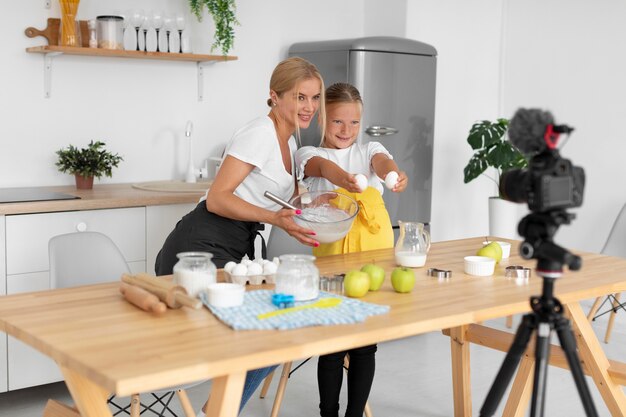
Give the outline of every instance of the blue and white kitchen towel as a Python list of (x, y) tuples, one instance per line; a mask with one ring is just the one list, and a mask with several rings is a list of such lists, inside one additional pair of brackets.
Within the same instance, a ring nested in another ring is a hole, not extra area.
[[(282, 330), (321, 325), (349, 324), (363, 322), (368, 316), (383, 314), (389, 312), (389, 306), (379, 305), (364, 302), (339, 295), (321, 292), (319, 298), (331, 297), (341, 298), (342, 302), (338, 306), (330, 308), (317, 308), (305, 309), (258, 320), (258, 315), (279, 309), (271, 303), (272, 290), (257, 290), (255, 291), (246, 291), (244, 295), (244, 302), (241, 306), (233, 307), (214, 307), (209, 305), (205, 294), (200, 292), (200, 298), (206, 307), (222, 321), (229, 326), (236, 330), (262, 330), (277, 329)], [(317, 300), (302, 302), (296, 302), (295, 306), (316, 302)]]

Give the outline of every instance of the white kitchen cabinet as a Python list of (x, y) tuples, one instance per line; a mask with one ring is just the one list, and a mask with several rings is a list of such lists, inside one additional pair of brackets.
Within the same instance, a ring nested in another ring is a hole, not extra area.
[[(145, 271), (146, 235), (146, 207), (130, 208), (62, 212), (15, 215), (8, 215), (5, 220), (6, 236), (2, 241), (6, 246), (6, 283), (3, 287), (7, 294), (45, 290), (50, 289), (48, 251), (48, 241), (54, 236), (77, 231), (96, 231), (104, 233), (112, 239), (120, 249), (133, 273)], [(58, 381), (63, 379), (56, 363), (41, 353), (9, 336), (8, 343), (4, 344), (6, 352), (0, 359), (8, 358), (8, 389), (13, 390)], [(112, 277), (113, 282), (120, 277)]]
[[(0, 335), (0, 392), (6, 392), (8, 388), (7, 356), (7, 334), (2, 332)], [(6, 293), (6, 283), (5, 250), (5, 216), (0, 215), (0, 296), (5, 295)]]
[(169, 233), (173, 230), (177, 222), (185, 215), (195, 208), (197, 204), (194, 203), (190, 204), (177, 204), (146, 207), (146, 271), (150, 274), (155, 274), (154, 268), (156, 257)]

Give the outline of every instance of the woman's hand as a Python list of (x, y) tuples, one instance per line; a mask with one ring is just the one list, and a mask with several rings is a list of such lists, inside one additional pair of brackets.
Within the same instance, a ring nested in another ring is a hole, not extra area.
[(398, 171), (398, 179), (396, 183), (396, 184), (392, 190), (394, 192), (403, 192), (408, 184), (408, 178), (405, 172), (403, 171)]
[(319, 246), (319, 243), (311, 237), (315, 236), (315, 232), (312, 230), (304, 228), (295, 223), (292, 216), (297, 215), (299, 210), (281, 209), (275, 213), (273, 222), (271, 224), (276, 227), (279, 227), (286, 231), (289, 235), (293, 237), (303, 244), (315, 247)]

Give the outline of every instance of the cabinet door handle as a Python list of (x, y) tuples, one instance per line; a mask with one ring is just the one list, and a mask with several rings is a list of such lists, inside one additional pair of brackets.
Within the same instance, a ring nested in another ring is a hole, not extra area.
[(389, 126), (385, 126), (373, 125), (375, 126), (370, 126), (365, 129), (365, 133), (366, 133), (371, 136), (376, 137), (393, 135), (397, 133), (398, 133), (398, 129)]
[(87, 230), (87, 224), (85, 222), (81, 222), (76, 225), (76, 230), (79, 232), (83, 232)]

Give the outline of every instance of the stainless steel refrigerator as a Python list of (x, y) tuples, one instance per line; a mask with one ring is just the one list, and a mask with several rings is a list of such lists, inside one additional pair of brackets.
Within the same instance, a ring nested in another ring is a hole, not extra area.
[[(430, 226), (431, 212), (436, 71), (436, 49), (428, 44), (408, 39), (391, 37), (368, 37), (356, 39), (324, 41), (294, 44), (289, 50), (289, 55), (303, 57), (316, 65), (322, 74), (326, 87), (336, 82), (349, 82), (360, 90), (364, 103), (360, 140), (364, 142), (377, 141), (384, 145), (393, 156), (400, 169), (407, 173), (409, 180), (407, 188), (403, 193), (393, 193), (385, 190), (384, 199), (394, 227), (398, 221), (419, 221)], [(316, 120), (308, 129), (302, 132), (302, 145), (318, 146), (320, 139)]]

